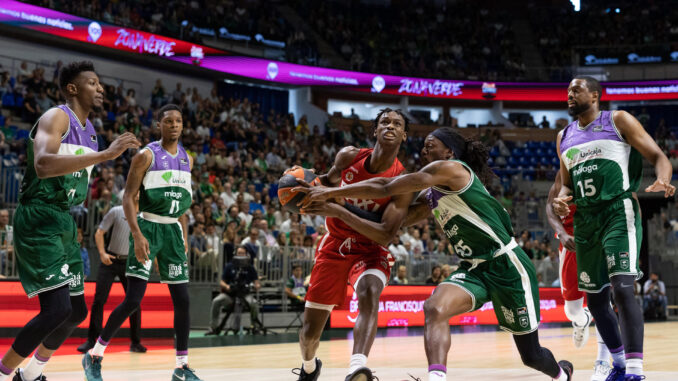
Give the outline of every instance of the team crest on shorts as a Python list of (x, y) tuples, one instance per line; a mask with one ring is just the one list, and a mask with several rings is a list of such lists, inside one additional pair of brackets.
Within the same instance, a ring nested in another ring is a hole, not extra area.
[(581, 272), (580, 275), (580, 280), (585, 283), (590, 283), (591, 280), (590, 279), (589, 275), (585, 272)]
[(629, 267), (629, 260), (627, 259), (621, 259), (620, 262), (620, 267), (623, 269), (628, 269)]
[(520, 316), (519, 319), (519, 323), (521, 327), (526, 328), (530, 325), (529, 324), (528, 317), (526, 316)]

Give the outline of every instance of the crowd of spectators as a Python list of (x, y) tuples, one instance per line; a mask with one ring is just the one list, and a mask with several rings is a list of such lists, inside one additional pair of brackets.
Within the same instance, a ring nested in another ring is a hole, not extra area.
[(612, 53), (641, 53), (647, 49), (661, 54), (665, 52), (660, 45), (672, 43), (678, 34), (678, 13), (670, 0), (661, 0), (641, 2), (630, 0), (615, 1), (604, 0), (605, 1), (583, 2), (581, 10), (577, 12), (564, 1), (558, 3), (535, 1), (528, 7), (531, 24), (544, 63), (554, 69), (579, 64), (573, 54), (579, 47), (584, 54), (596, 54), (606, 58)]
[(295, 8), (309, 23), (316, 32), (326, 41), (348, 62), (352, 70), (401, 75), (415, 75), (419, 77), (484, 79), (488, 80), (511, 79), (516, 80), (524, 77), (525, 70), (512, 28), (503, 11), (484, 7), (468, 2), (415, 2), (405, 7), (399, 7), (382, 4), (366, 4), (362, 2), (335, 2), (295, 0)]
[(162, 4), (149, 0), (87, 1), (82, 0), (66, 1), (44, 0), (28, 0), (26, 2), (59, 11), (122, 26), (206, 45), (210, 45), (215, 37), (231, 38), (234, 42), (237, 34), (237, 39), (248, 38), (251, 44), (259, 44), (261, 39), (270, 40), (283, 43), (287, 61), (303, 64), (317, 64), (318, 55), (314, 40), (307, 37), (303, 30), (291, 23), (278, 12), (276, 7), (263, 0), (236, 1), (228, 0), (172, 0)]

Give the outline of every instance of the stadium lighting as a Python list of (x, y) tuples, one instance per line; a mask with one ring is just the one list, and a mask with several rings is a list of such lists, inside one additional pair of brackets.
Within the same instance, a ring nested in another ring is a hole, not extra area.
[(574, 7), (575, 12), (579, 12), (581, 9), (581, 0), (570, 0), (570, 1)]

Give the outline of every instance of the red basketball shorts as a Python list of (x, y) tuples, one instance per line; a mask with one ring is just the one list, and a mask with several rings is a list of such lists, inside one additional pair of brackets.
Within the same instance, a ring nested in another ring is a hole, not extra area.
[(578, 277), (576, 257), (576, 253), (565, 249), (561, 244), (559, 248), (560, 268), (560, 276), (561, 290), (563, 297), (566, 301), (570, 301), (577, 300), (584, 297), (584, 292), (578, 290)]
[(390, 270), (394, 263), (394, 259), (386, 248), (377, 244), (358, 244), (354, 238), (338, 239), (326, 234), (320, 242), (316, 250), (314, 266), (311, 273), (309, 288), (306, 297), (307, 302), (329, 306), (342, 304), (346, 296), (347, 285), (350, 284), (355, 289), (362, 276), (369, 274), (379, 277), (386, 287), (390, 274)]

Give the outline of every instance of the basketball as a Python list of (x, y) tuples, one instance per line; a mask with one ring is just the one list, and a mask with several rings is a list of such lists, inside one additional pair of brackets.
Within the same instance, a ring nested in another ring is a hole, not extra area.
[(318, 176), (310, 170), (302, 168), (287, 169), (279, 180), (278, 185), (278, 196), (283, 209), (293, 213), (299, 213), (299, 207), (297, 204), (305, 197), (305, 193), (301, 192), (293, 192), (292, 189), (300, 185), (297, 181), (297, 179), (302, 179), (312, 185), (316, 185), (319, 183)]

